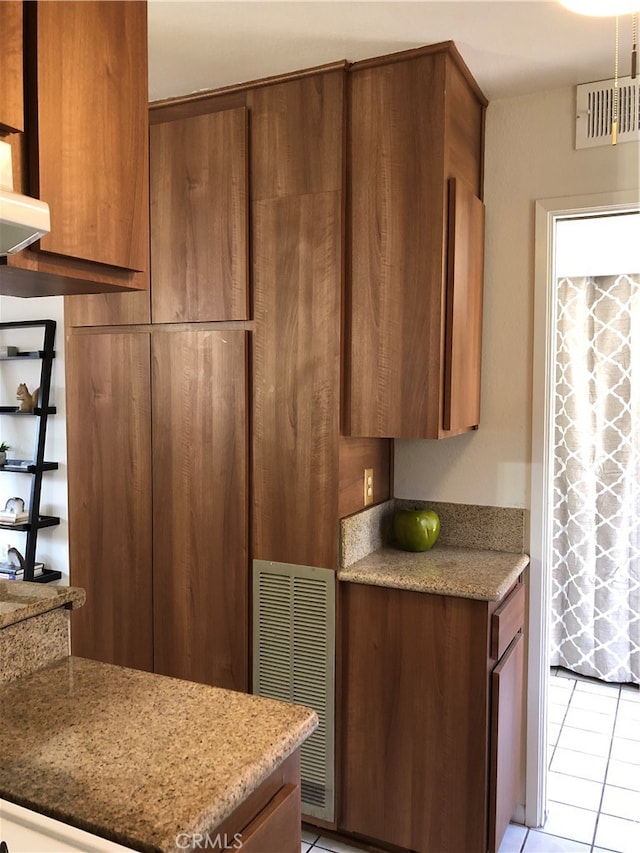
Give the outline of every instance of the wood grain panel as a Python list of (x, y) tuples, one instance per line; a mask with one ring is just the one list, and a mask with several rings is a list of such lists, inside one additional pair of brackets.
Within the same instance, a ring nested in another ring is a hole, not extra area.
[(36, 43), (31, 42), (29, 64), (37, 91), (37, 145), (32, 164), (36, 193), (47, 201), (51, 210), (52, 232), (39, 242), (42, 251), (138, 271), (148, 270), (148, 196), (147, 2), (63, 2), (42, 2), (26, 4), (30, 32), (35, 32)]
[(520, 783), (522, 763), (523, 723), (524, 640), (521, 633), (515, 639), (492, 674), (491, 773), (490, 782), (489, 835), (489, 852), (496, 853), (519, 800)]
[(364, 468), (374, 468), (374, 491), (372, 504), (378, 503), (392, 497), (392, 486), (391, 479), (393, 447), (391, 440), (353, 438), (341, 436), (339, 440), (339, 505), (338, 510), (340, 519), (359, 511), (364, 508)]
[(253, 207), (253, 274), (256, 328), (254, 354), (253, 455), (253, 488), (255, 505), (260, 509), (253, 516), (253, 558), (337, 569), (338, 525), (338, 455), (340, 376), (341, 192), (256, 202)]
[(387, 437), (437, 437), (439, 425), (440, 352), (442, 331), (443, 242), (444, 238), (443, 185), (444, 56), (437, 54), (375, 68), (365, 68), (350, 75), (349, 147), (351, 244), (348, 346), (347, 432), (354, 436)]
[(498, 660), (503, 654), (511, 642), (516, 633), (523, 628), (525, 621), (525, 609), (526, 597), (524, 584), (519, 583), (506, 599), (492, 615), (491, 626), (491, 655), (494, 660)]
[(299, 749), (297, 749), (287, 758), (251, 793), (241, 802), (227, 818), (216, 828), (216, 832), (231, 838), (236, 832), (240, 832), (252, 822), (284, 787), (294, 786), (300, 788), (300, 756)]
[(301, 842), (301, 803), (299, 786), (287, 783), (276, 795), (260, 814), (241, 833), (243, 850), (247, 853), (299, 853)]
[(127, 293), (94, 294), (70, 296), (65, 297), (64, 304), (65, 323), (67, 327), (127, 325), (144, 324), (150, 322), (150, 295), (148, 290)]
[(355, 584), (341, 584), (343, 636), (344, 698), (342, 805), (341, 829), (408, 849), (444, 853), (484, 850), (486, 845), (489, 711), (487, 684), (487, 603)]
[(251, 198), (258, 200), (338, 190), (342, 189), (343, 177), (342, 141), (344, 132), (344, 97), (345, 71), (339, 70), (254, 89), (247, 94), (247, 103), (251, 112), (251, 171), (252, 177)]
[(155, 125), (150, 129), (151, 197), (152, 315), (154, 323), (218, 320), (240, 320), (248, 318), (248, 186), (247, 112), (242, 108)]
[(238, 690), (248, 690), (248, 584), (246, 332), (239, 331), (196, 331), (154, 331), (152, 347), (153, 403), (153, 484), (155, 669), (159, 673)]
[(449, 230), (448, 267), (443, 426), (445, 430), (461, 432), (480, 424), (480, 395), (482, 344), (482, 322), (484, 263), (484, 205), (462, 180), (451, 179), (449, 183)]
[(94, 334), (68, 337), (66, 348), (66, 375), (70, 582), (87, 590), (87, 605), (72, 613), (72, 649), (74, 654), (120, 665), (153, 671), (152, 590), (150, 379), (150, 346), (148, 334)]
[(23, 3), (16, 0), (3, 0), (0, 5), (0, 127), (10, 131), (24, 131), (23, 52)]
[(468, 184), (479, 198), (483, 198), (484, 121), (485, 105), (479, 98), (476, 88), (472, 87), (458, 65), (448, 61), (446, 72), (446, 88), (447, 92), (444, 129), (447, 164), (445, 168), (445, 176), (460, 178)]

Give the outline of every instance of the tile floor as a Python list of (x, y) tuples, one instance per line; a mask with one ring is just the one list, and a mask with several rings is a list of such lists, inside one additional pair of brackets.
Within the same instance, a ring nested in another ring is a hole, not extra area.
[[(538, 831), (514, 824), (509, 826), (500, 849), (501, 853), (640, 853), (640, 689), (631, 685), (611, 685), (578, 676), (566, 670), (554, 668), (550, 676), (548, 741), (549, 745), (548, 816), (544, 827)], [(358, 848), (305, 830), (300, 852), (360, 853)]]

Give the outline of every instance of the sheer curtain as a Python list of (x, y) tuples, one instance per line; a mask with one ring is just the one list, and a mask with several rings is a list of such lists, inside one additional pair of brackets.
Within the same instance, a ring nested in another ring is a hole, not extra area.
[(640, 274), (614, 276), (565, 278), (558, 281), (555, 423), (551, 649), (551, 663), (607, 681), (640, 683)]

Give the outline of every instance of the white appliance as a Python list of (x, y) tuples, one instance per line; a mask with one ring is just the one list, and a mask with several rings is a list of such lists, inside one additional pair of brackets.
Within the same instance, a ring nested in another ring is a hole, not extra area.
[(12, 152), (8, 142), (0, 142), (0, 257), (20, 251), (50, 232), (50, 214), (48, 204), (37, 199), (13, 191)]

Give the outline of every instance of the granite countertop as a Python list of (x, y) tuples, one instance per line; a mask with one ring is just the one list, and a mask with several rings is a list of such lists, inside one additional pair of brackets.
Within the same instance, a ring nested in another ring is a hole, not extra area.
[(0, 797), (140, 851), (177, 851), (178, 834), (212, 831), (277, 767), (317, 726), (317, 713), (307, 708), (71, 656), (0, 688)]
[(0, 580), (0, 629), (40, 614), (62, 607), (77, 608), (84, 604), (86, 596), (83, 589), (73, 587), (53, 586), (30, 582), (11, 580)]
[(529, 557), (524, 554), (436, 545), (431, 551), (415, 553), (384, 547), (338, 571), (338, 577), (341, 581), (490, 601), (499, 600), (506, 593), (529, 562)]

